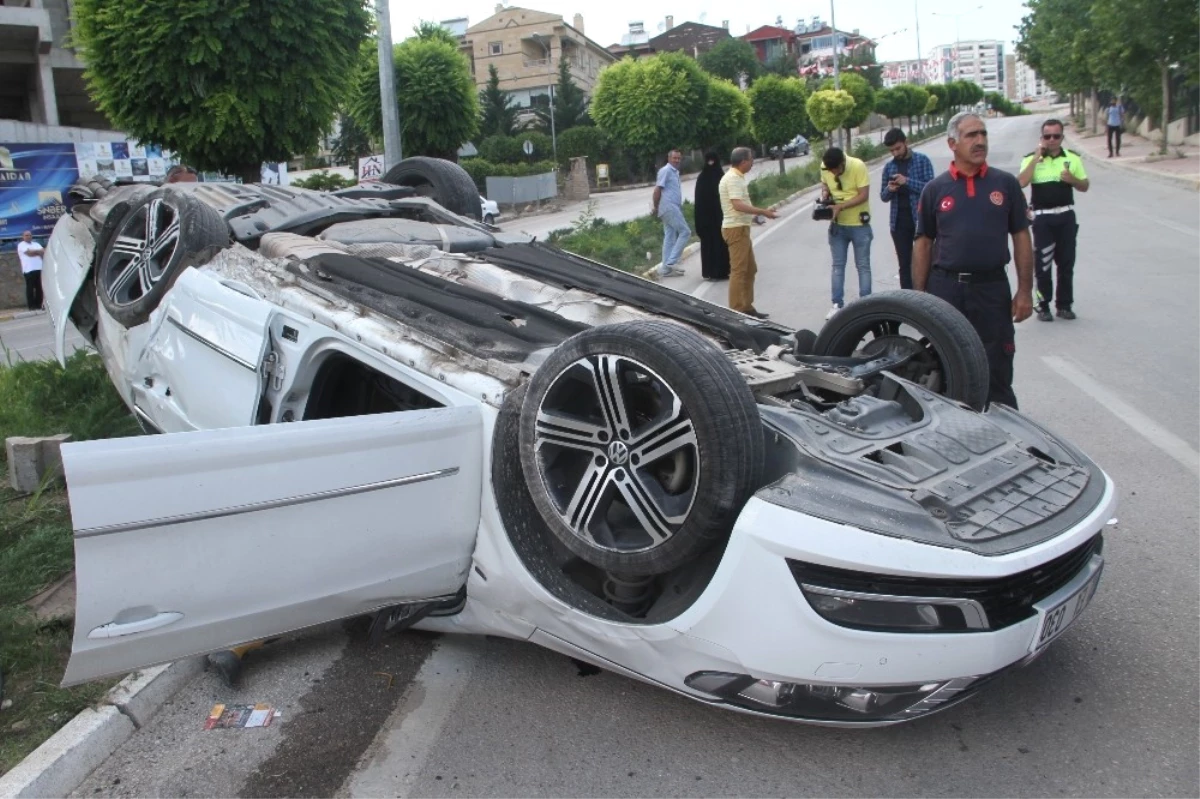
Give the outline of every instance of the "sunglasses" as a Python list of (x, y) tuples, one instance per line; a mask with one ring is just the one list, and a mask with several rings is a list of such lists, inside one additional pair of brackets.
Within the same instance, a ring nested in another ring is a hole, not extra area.
[(1058, 133), (1056, 134), (1043, 134), (1041, 138), (1048, 140), (1058, 140), (1063, 138), (1063, 134)]
[[(835, 182), (837, 190), (843, 190), (843, 188), (840, 175), (835, 175)], [(832, 170), (822, 166), (822, 171), (828, 171), (832, 173)]]

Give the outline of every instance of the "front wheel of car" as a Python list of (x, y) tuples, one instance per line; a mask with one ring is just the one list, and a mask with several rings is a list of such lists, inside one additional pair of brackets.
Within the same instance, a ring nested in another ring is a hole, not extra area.
[(168, 189), (160, 189), (129, 205), (117, 204), (112, 213), (121, 215), (110, 229), (96, 268), (96, 286), (100, 301), (113, 318), (127, 328), (144, 323), (178, 276), (187, 267), (204, 263), (230, 243), (227, 224), (214, 210), (189, 194)]
[(760, 483), (764, 457), (763, 427), (755, 401), (744, 379), (718, 348), (695, 332), (672, 322), (644, 321), (596, 327), (577, 334), (554, 351), (531, 378), (521, 410), (519, 450), (524, 475), (538, 511), (555, 537), (578, 557), (611, 573), (651, 575), (670, 571), (727, 538), (742, 507)]
[(491, 214), (487, 214), (484, 218), (484, 222), (489, 225), (495, 225), (495, 217)]
[(828, 356), (864, 356), (902, 355), (906, 361), (892, 370), (895, 374), (978, 410), (985, 408), (989, 391), (989, 371), (986, 352), (978, 335), (965, 316), (947, 302), (927, 293), (909, 290), (900, 290), (873, 294), (850, 303), (822, 326), (813, 348), (814, 354)]

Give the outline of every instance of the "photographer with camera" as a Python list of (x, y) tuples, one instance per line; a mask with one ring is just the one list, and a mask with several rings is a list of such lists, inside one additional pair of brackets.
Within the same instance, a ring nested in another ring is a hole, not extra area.
[(813, 220), (830, 220), (828, 239), (832, 257), (832, 308), (825, 319), (832, 318), (844, 305), (845, 270), (849, 247), (853, 243), (860, 298), (871, 294), (870, 248), (873, 235), (870, 225), (869, 198), (869, 177), (867, 167), (861, 159), (846, 156), (842, 149), (832, 146), (823, 154), (821, 175), (822, 185), (822, 197), (813, 213)]

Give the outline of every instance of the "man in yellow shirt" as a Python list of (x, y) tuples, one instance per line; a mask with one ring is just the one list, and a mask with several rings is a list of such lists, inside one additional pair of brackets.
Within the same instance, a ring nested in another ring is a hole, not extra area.
[(845, 270), (849, 247), (853, 243), (856, 269), (858, 274), (859, 296), (864, 297), (871, 293), (870, 249), (873, 235), (870, 225), (869, 200), (869, 177), (867, 167), (861, 159), (846, 155), (842, 149), (832, 146), (823, 154), (821, 175), (823, 200), (833, 200), (834, 219), (830, 223), (828, 239), (832, 257), (832, 278), (831, 282), (832, 308), (825, 318), (829, 319), (844, 306)]
[(726, 172), (719, 185), (719, 194), (723, 216), (722, 236), (728, 247), (730, 259), (729, 308), (763, 320), (769, 315), (759, 312), (754, 306), (754, 281), (757, 270), (750, 234), (754, 215), (762, 215), (773, 220), (778, 216), (774, 210), (758, 208), (751, 204), (745, 176), (753, 166), (753, 154), (749, 147), (737, 147), (732, 152), (730, 169)]

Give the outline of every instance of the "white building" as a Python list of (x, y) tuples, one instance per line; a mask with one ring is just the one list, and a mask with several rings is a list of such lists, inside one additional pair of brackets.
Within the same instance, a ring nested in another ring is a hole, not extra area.
[(945, 83), (955, 80), (966, 80), (974, 82), (981, 86), (985, 92), (1005, 92), (1004, 43), (998, 40), (965, 40), (960, 42), (936, 46), (931, 50), (927, 71), (932, 83)]
[(1016, 101), (1020, 102), (1041, 99), (1052, 95), (1053, 91), (1037, 73), (1034, 69), (1018, 57), (1015, 63)]

